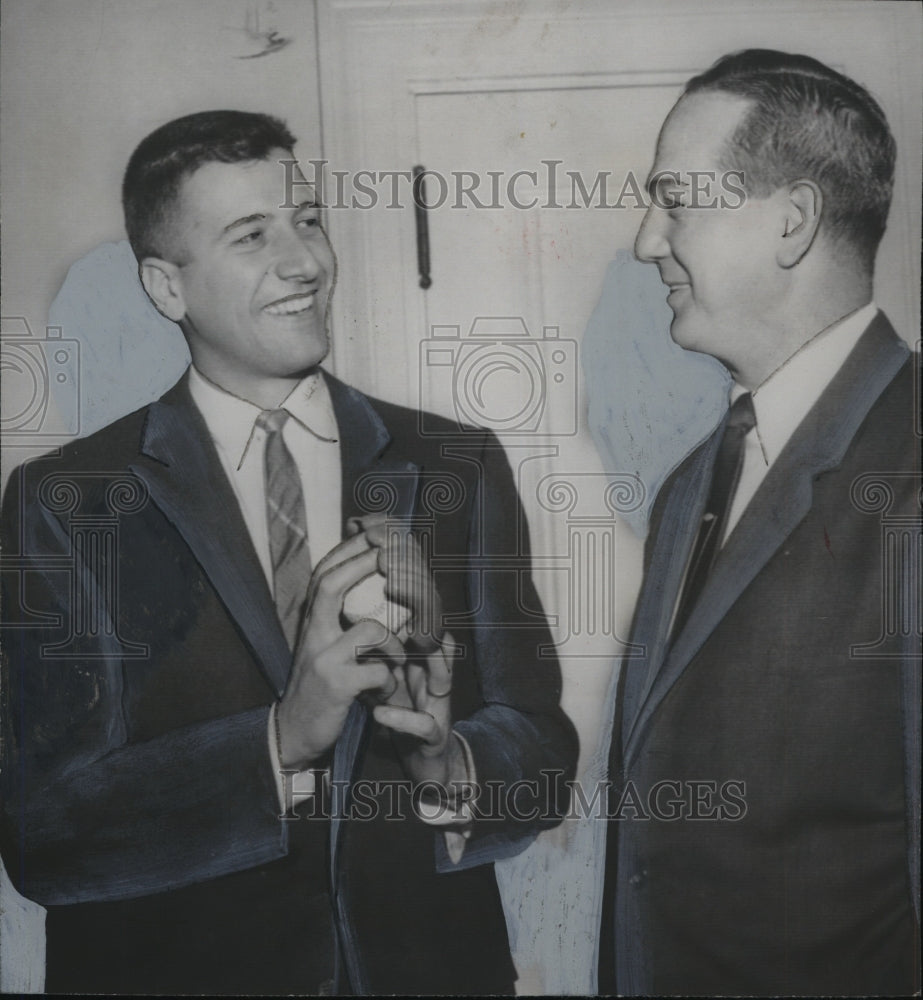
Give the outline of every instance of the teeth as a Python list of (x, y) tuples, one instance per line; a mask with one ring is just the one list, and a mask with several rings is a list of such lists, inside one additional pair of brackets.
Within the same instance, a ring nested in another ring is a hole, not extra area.
[(304, 311), (312, 306), (314, 299), (314, 294), (289, 299), (265, 307), (265, 311), (272, 315), (290, 315)]

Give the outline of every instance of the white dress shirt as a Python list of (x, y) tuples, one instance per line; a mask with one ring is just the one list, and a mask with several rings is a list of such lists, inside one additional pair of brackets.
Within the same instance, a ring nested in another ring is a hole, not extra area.
[[(877, 312), (875, 304), (869, 303), (826, 328), (809, 341), (751, 393), (757, 424), (746, 436), (742, 470), (728, 516), (722, 543), (726, 540), (753, 498), (757, 490), (800, 424), (831, 382)], [(748, 390), (735, 383), (731, 391), (731, 403)]]

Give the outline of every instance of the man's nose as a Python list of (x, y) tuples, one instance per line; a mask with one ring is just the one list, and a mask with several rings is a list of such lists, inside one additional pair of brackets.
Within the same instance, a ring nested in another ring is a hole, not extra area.
[(664, 232), (664, 211), (652, 204), (647, 210), (639, 229), (634, 246), (634, 254), (638, 260), (650, 262), (656, 261), (668, 255), (669, 249)]
[(323, 267), (316, 254), (297, 233), (291, 232), (277, 237), (275, 271), (282, 280), (297, 280), (312, 281), (322, 273)]

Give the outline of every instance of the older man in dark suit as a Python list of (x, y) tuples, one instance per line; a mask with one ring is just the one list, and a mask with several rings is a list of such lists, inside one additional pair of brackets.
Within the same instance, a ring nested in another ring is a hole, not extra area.
[[(649, 185), (652, 202), (637, 237), (636, 254), (658, 265), (673, 310), (672, 335), (678, 345), (722, 360), (734, 377), (729, 414), (715, 433), (674, 472), (656, 500), (633, 636), (644, 655), (625, 661), (610, 754), (612, 787), (600, 972), (600, 991), (633, 994), (908, 994), (919, 989), (919, 609), (919, 441), (914, 432), (914, 365), (907, 347), (872, 301), (874, 259), (890, 205), (895, 149), (883, 112), (863, 87), (809, 57), (752, 49), (726, 57), (689, 83), (661, 130)], [(744, 200), (726, 196), (742, 187)]]
[[(189, 372), (161, 400), (14, 473), (4, 503), (4, 551), (18, 557), (4, 605), (22, 620), (4, 636), (4, 860), (20, 892), (47, 905), (49, 991), (143, 993), (482, 993), (510, 991), (515, 977), (491, 860), (520, 850), (539, 828), (559, 822), (576, 758), (576, 734), (559, 707), (560, 676), (529, 574), (526, 526), (502, 449), (490, 434), (469, 430), (454, 435), (451, 452), (437, 434), (420, 435), (420, 413), (367, 398), (319, 369), (328, 350), (327, 311), (336, 265), (316, 204), (285, 189), (294, 137), (270, 116), (226, 111), (199, 113), (167, 124), (143, 140), (129, 163), (123, 189), (126, 223), (145, 289), (160, 312), (180, 325), (193, 356)], [(517, 789), (516, 795), (474, 799), (478, 788)]]

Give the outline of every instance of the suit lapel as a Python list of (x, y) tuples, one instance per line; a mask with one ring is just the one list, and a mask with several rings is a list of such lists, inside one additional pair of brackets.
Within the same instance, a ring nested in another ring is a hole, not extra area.
[(656, 673), (665, 656), (672, 614), (706, 503), (711, 475), (725, 423), (723, 419), (718, 428), (676, 471), (666, 483), (652, 520), (650, 537), (652, 552), (645, 568), (644, 582), (635, 613), (632, 631), (632, 643), (641, 646), (642, 656), (624, 658), (622, 668), (626, 673), (622, 713), (622, 752), (624, 756), (631, 731), (631, 722), (636, 718), (640, 706), (648, 695)]
[(398, 518), (409, 517), (413, 511), (420, 469), (413, 460), (398, 453), (389, 431), (369, 399), (361, 393), (324, 372), (329, 389), (339, 432), (342, 467), (342, 502), (344, 527), (348, 517), (381, 511)]
[[(811, 509), (814, 478), (839, 466), (867, 413), (906, 360), (909, 351), (879, 311), (835, 377), (789, 441), (720, 552), (697, 606), (668, 652), (661, 640), (659, 660), (650, 662), (645, 688), (634, 707), (625, 743), (625, 762), (636, 753), (649, 719), (687, 666), (742, 593)], [(707, 494), (708, 477), (697, 486)], [(723, 424), (713, 439), (717, 449)]]
[(159, 401), (152, 404), (142, 434), (140, 454), (130, 469), (145, 482), (155, 503), (180, 532), (204, 570), (232, 618), (243, 633), (269, 683), (279, 697), (283, 692), (292, 660), (265, 578), (235, 497), (210, 438), (205, 422), (192, 400), (185, 377)]
[[(419, 474), (418, 465), (399, 454), (383, 421), (367, 397), (324, 372), (330, 392), (339, 432), (342, 467), (342, 501), (344, 529), (347, 518), (380, 510), (396, 517), (409, 517), (413, 512)], [(350, 799), (349, 790), (358, 775), (370, 727), (371, 714), (363, 704), (354, 702), (335, 747), (331, 775), (336, 790), (332, 804), (331, 837), (331, 867), (335, 886), (344, 821), (348, 814)]]

